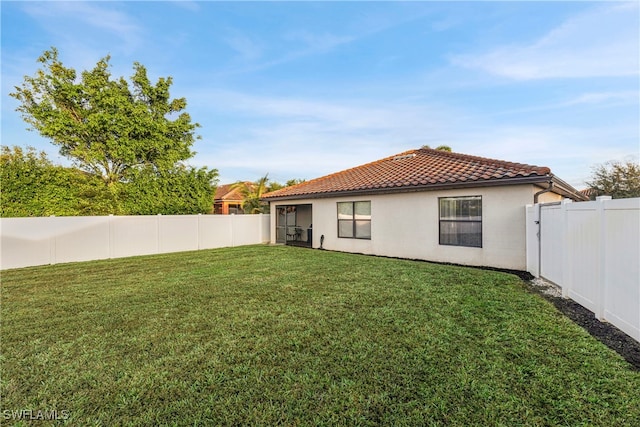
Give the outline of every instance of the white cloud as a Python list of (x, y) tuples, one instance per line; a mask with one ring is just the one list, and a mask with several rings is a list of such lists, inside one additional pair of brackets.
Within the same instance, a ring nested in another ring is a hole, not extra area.
[(211, 90), (189, 94), (190, 104), (198, 103), (205, 106), (212, 99), (226, 111), (233, 110), (241, 114), (291, 122), (312, 122), (320, 124), (326, 129), (356, 130), (361, 129), (367, 129), (373, 131), (414, 126), (419, 122), (421, 128), (430, 123), (435, 123), (436, 111), (423, 106), (393, 102), (363, 100), (328, 101), (322, 100), (287, 97), (253, 95), (249, 94), (222, 90)]
[(87, 26), (86, 34), (91, 34), (95, 37), (95, 30), (99, 30), (96, 34), (105, 34), (120, 41), (114, 44), (118, 49), (128, 53), (132, 52), (142, 44), (143, 40), (141, 33), (141, 29), (130, 16), (123, 12), (116, 10), (111, 4), (105, 8), (96, 2), (84, 2), (80, 1), (66, 2), (50, 1), (52, 2), (25, 3), (24, 11), (41, 22), (44, 27), (63, 42), (78, 47), (89, 40), (77, 40), (69, 39), (69, 26)]
[[(454, 151), (485, 157), (550, 167), (554, 173), (577, 188), (582, 188), (593, 164), (637, 152), (637, 125), (623, 126), (609, 126), (596, 123), (578, 127), (560, 123), (541, 125), (503, 123), (490, 120), (484, 115), (469, 115), (453, 108), (413, 103), (409, 101), (361, 100), (331, 101), (312, 99), (265, 96), (217, 90), (187, 96), (191, 104), (203, 105), (215, 98), (216, 110), (209, 110), (210, 116), (227, 115), (250, 125), (242, 127), (211, 124), (204, 129), (203, 140), (197, 148), (199, 163), (219, 168), (224, 182), (261, 177), (268, 172), (272, 178), (283, 182), (292, 178), (313, 178), (342, 170), (427, 144), (431, 146), (450, 145)], [(585, 93), (564, 103), (570, 104), (626, 101), (633, 94), (627, 92)]]
[(469, 68), (477, 68), (493, 74), (519, 80), (525, 80), (549, 78), (566, 78), (612, 76), (634, 76), (640, 74), (640, 54), (638, 2), (597, 7), (570, 19), (533, 43), (527, 44), (516, 44), (500, 47), (488, 53), (460, 55), (451, 58), (454, 64)]
[[(402, 8), (395, 10), (395, 13), (389, 13), (386, 7), (381, 10), (372, 9), (367, 13), (360, 14), (357, 19), (342, 28), (339, 33), (328, 31), (312, 31), (306, 28), (293, 28), (280, 35), (280, 43), (274, 43), (270, 45), (256, 43), (254, 39), (244, 36), (237, 39), (231, 38), (226, 41), (240, 53), (255, 53), (253, 49), (259, 47), (264, 55), (256, 55), (252, 58), (246, 54), (245, 59), (256, 59), (253, 63), (237, 65), (215, 75), (220, 76), (232, 75), (260, 71), (285, 64), (315, 55), (325, 55), (341, 47), (421, 18), (429, 13), (429, 11), (411, 9), (409, 12)], [(270, 57), (265, 53), (271, 53)]]
[(349, 43), (356, 38), (349, 36), (339, 36), (328, 33), (314, 34), (307, 31), (289, 32), (283, 36), (284, 40), (296, 46), (267, 58), (265, 54), (269, 49), (274, 50), (274, 46), (267, 46), (246, 35), (238, 33), (225, 39), (228, 45), (239, 54), (243, 64), (233, 66), (228, 70), (218, 73), (217, 76), (240, 74), (260, 71), (318, 54), (325, 54), (342, 45)]
[(226, 127), (224, 123), (203, 136), (203, 140), (197, 148), (199, 160), (219, 168), (224, 178), (225, 170), (250, 168), (257, 177), (269, 171), (275, 179), (278, 173), (284, 175), (281, 180), (296, 178), (312, 178), (354, 166), (426, 144), (437, 145), (447, 142), (437, 139), (448, 122), (442, 112), (422, 106), (403, 103), (365, 100), (333, 101), (279, 97), (260, 96), (224, 91), (211, 91), (197, 95), (187, 95), (191, 105), (204, 105), (208, 100), (215, 99), (219, 109), (208, 113), (213, 116), (226, 115), (252, 124), (246, 128)]
[(239, 54), (241, 60), (246, 61), (251, 61), (259, 59), (262, 55), (263, 49), (259, 42), (257, 42), (246, 35), (236, 32), (236, 33), (224, 39), (227, 44), (237, 53)]
[(291, 41), (300, 42), (304, 45), (303, 52), (317, 53), (329, 51), (343, 44), (350, 43), (357, 38), (354, 36), (340, 36), (326, 32), (321, 34), (312, 33), (306, 30), (303, 31), (299, 30), (297, 31), (293, 31), (285, 35), (285, 39)]
[(613, 92), (600, 92), (586, 93), (579, 96), (562, 104), (562, 106), (567, 106), (587, 104), (592, 105), (601, 104), (612, 105), (621, 105), (632, 104), (637, 106), (640, 102), (640, 92), (634, 91), (615, 91)]
[(520, 108), (509, 108), (504, 110), (492, 111), (480, 114), (484, 117), (511, 116), (529, 113), (551, 112), (555, 110), (569, 109), (572, 113), (568, 114), (576, 114), (576, 107), (589, 108), (597, 108), (603, 110), (612, 107), (631, 106), (637, 108), (640, 104), (640, 92), (636, 91), (610, 91), (608, 92), (589, 92), (578, 95), (566, 100), (552, 103)]
[(484, 157), (550, 167), (552, 172), (578, 189), (584, 188), (584, 181), (588, 178), (591, 166), (608, 160), (622, 158), (630, 154), (637, 154), (640, 150), (637, 144), (637, 127), (585, 125), (580, 128), (558, 125), (539, 126), (529, 125), (491, 125), (484, 122), (474, 125), (470, 124), (461, 132), (452, 131), (451, 137), (453, 150)]

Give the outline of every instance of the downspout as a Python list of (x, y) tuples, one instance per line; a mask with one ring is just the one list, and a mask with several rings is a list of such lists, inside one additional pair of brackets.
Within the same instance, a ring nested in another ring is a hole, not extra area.
[(545, 193), (552, 191), (554, 184), (552, 180), (550, 180), (548, 184), (550, 185), (545, 189), (535, 193), (534, 196), (534, 204), (538, 204), (538, 202), (539, 196)]
[(539, 196), (545, 193), (552, 191), (554, 184), (551, 177), (549, 181), (549, 186), (545, 189), (535, 193), (534, 196), (534, 206), (537, 205), (538, 213), (538, 221), (535, 222), (538, 226), (537, 236), (538, 244), (538, 277), (542, 276), (541, 275), (541, 257), (542, 253), (541, 246), (541, 222), (542, 218), (541, 213), (541, 204), (537, 202), (539, 201)]

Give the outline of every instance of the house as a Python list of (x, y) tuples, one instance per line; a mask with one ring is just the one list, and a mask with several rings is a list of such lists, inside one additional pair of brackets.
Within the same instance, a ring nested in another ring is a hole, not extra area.
[[(238, 185), (238, 182), (233, 184), (227, 184), (218, 186), (214, 195), (213, 214), (243, 214), (244, 212), (242, 207), (244, 200), (241, 189)], [(253, 185), (249, 182), (246, 182), (247, 185)]]
[(262, 198), (271, 204), (271, 243), (294, 244), (339, 251), (519, 270), (526, 270), (525, 227), (525, 205), (535, 203), (558, 201), (563, 199), (586, 200), (576, 189), (552, 174), (549, 168), (509, 162), (425, 148), (408, 151), (370, 163), (265, 194)]
[(587, 188), (579, 191), (579, 192), (589, 200), (595, 200), (598, 195), (598, 190), (594, 188)]

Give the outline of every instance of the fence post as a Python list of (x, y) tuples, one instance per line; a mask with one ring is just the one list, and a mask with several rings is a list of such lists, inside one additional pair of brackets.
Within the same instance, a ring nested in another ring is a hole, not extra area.
[(569, 244), (571, 236), (569, 220), (569, 211), (572, 200), (570, 199), (563, 199), (561, 204), (562, 236), (562, 283), (561, 285), (563, 298), (567, 298), (569, 296), (569, 292), (573, 286), (573, 268), (572, 257), (569, 248)]
[(606, 228), (605, 205), (606, 201), (611, 200), (612, 196), (600, 196), (595, 199), (598, 203), (596, 212), (598, 217), (598, 233), (599, 257), (598, 261), (599, 273), (598, 281), (599, 287), (599, 297), (595, 309), (595, 315), (597, 319), (603, 321), (605, 319), (607, 287), (606, 256)]

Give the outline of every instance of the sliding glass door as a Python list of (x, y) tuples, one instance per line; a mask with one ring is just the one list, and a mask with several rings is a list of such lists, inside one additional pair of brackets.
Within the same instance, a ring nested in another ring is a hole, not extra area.
[(312, 234), (311, 230), (312, 226), (312, 204), (302, 204), (300, 205), (281, 205), (276, 207), (276, 243), (284, 244), (288, 244), (300, 246), (312, 246)]

